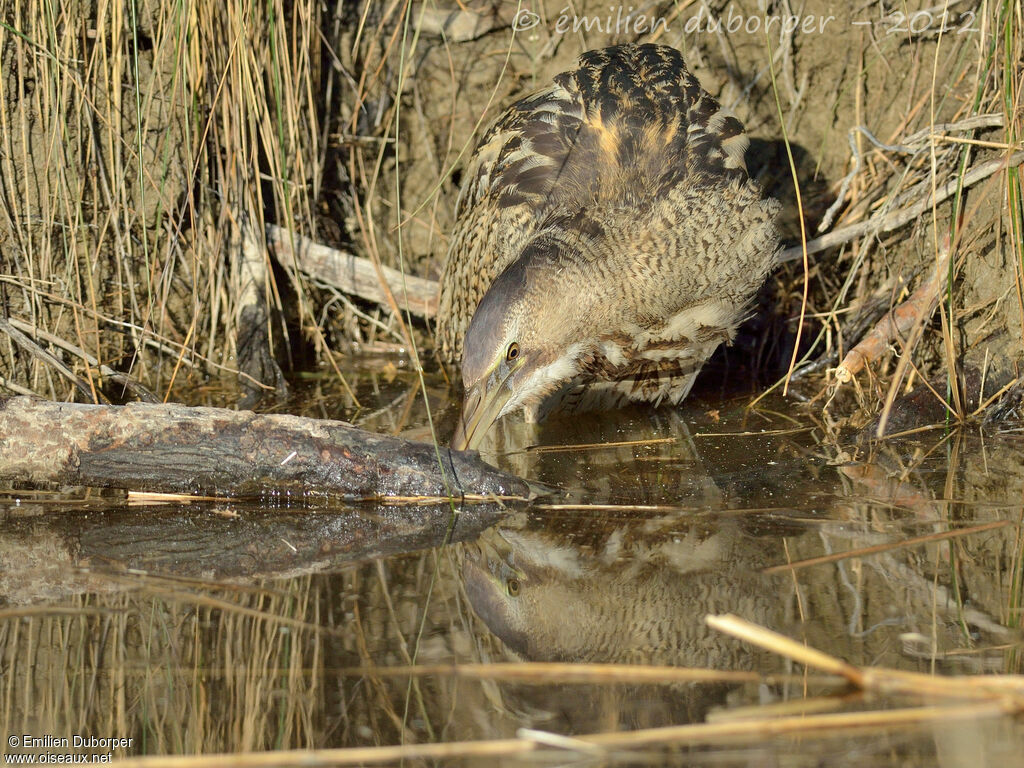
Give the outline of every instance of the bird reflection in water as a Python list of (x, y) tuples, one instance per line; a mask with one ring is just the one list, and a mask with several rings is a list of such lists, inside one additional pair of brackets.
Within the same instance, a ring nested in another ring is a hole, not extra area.
[[(737, 520), (710, 523), (672, 515), (624, 520), (531, 518), (518, 525), (493, 529), (465, 549), (462, 572), (466, 595), (475, 612), (510, 651), (524, 660), (685, 666), (732, 670), (774, 670), (775, 663), (747, 645), (708, 630), (704, 615), (733, 612), (767, 626), (779, 626), (787, 609), (774, 581), (759, 574), (761, 567), (778, 555), (777, 548), (746, 532)], [(541, 707), (562, 712), (575, 729), (595, 726), (594, 718), (605, 726), (613, 708), (623, 726), (648, 726), (699, 719), (710, 705), (721, 702), (728, 690), (720, 685), (634, 686), (627, 697), (611, 688), (595, 689), (576, 685), (553, 689), (566, 697), (561, 702), (546, 700)], [(548, 686), (543, 695), (558, 695)]]

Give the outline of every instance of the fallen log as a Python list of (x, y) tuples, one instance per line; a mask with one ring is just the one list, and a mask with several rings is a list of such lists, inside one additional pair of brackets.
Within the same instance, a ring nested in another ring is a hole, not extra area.
[(141, 491), (315, 502), (317, 498), (380, 501), (408, 498), (417, 502), (493, 500), (526, 502), (531, 491), (525, 481), (486, 465), (475, 453), (456, 451), (360, 430), (344, 422), (213, 408), (137, 403), (121, 406), (58, 403), (21, 396), (0, 400), (0, 483), (79, 485)]

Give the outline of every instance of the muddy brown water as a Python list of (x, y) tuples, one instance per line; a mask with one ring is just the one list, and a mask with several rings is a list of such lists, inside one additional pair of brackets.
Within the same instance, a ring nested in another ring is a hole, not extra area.
[[(293, 500), (268, 506), (212, 504), (130, 506), (113, 494), (0, 492), (0, 711), (6, 756), (68, 753), (122, 757), (526, 738), (525, 729), (568, 736), (765, 716), (804, 717), (949, 704), (906, 696), (858, 693), (780, 657), (708, 628), (706, 615), (734, 614), (857, 665), (948, 675), (1019, 673), (1024, 432), (1006, 424), (997, 431), (929, 430), (901, 440), (835, 446), (794, 401), (772, 395), (751, 408), (748, 397), (695, 396), (675, 410), (630, 409), (608, 414), (554, 418), (538, 430), (519, 424), (502, 424), (482, 451), (492, 461), (553, 490), (522, 511), (415, 508), (307, 509)], [(698, 745), (579, 750), (551, 743), (530, 755), (442, 760), (437, 764), (933, 765), (952, 766), (1020, 765), (1024, 733), (1019, 722), (999, 717), (819, 731), (784, 737), (719, 737)], [(370, 429), (426, 435), (428, 420), (415, 376), (391, 367), (353, 379), (362, 408), (327, 381), (305, 382), (292, 411), (353, 420)], [(579, 682), (521, 665), (528, 661), (696, 667), (761, 675), (746, 682)], [(426, 387), (439, 434), (449, 432), (456, 413), (441, 379), (429, 378)], [(452, 665), (517, 663), (527, 679), (455, 677)], [(845, 552), (855, 555), (790, 569), (778, 567)], [(131, 738), (129, 746), (74, 740)], [(301, 553), (285, 566), (277, 552)], [(387, 671), (413, 665), (417, 674)]]

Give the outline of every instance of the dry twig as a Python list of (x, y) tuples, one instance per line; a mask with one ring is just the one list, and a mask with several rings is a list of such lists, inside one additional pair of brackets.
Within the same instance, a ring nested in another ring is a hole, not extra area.
[(940, 288), (948, 274), (950, 255), (950, 243), (947, 235), (940, 248), (934, 269), (909, 298), (884, 316), (853, 349), (849, 351), (835, 371), (836, 380), (840, 385), (847, 383), (869, 363), (876, 361), (895, 339), (906, 337), (916, 325), (925, 322), (934, 310), (938, 302)]
[[(879, 213), (867, 220), (838, 229), (807, 242), (806, 252), (811, 255), (852, 241), (869, 234), (878, 234), (893, 231), (915, 220), (934, 205), (940, 204), (961, 190), (968, 188), (1000, 171), (1017, 166), (1024, 162), (1024, 151), (1013, 154), (1008, 158), (989, 161), (974, 168), (961, 178), (954, 178), (937, 187), (934, 196), (928, 195), (912, 205), (895, 211)], [(784, 249), (780, 257), (781, 263), (802, 259), (803, 250), (800, 244)]]

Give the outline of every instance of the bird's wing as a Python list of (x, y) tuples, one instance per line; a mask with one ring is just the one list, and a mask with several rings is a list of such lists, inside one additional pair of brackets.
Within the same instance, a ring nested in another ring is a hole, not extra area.
[(743, 157), (748, 143), (741, 124), (700, 87), (699, 82), (687, 71), (680, 52), (664, 46), (645, 45), (617, 47), (584, 53), (577, 70), (556, 76), (553, 85), (513, 104), (485, 133), (467, 169), (456, 209), (456, 223), (442, 280), (437, 332), (443, 358), (454, 363), (462, 359), (462, 340), (472, 315), (493, 280), (520, 254), (531, 236), (544, 227), (564, 227), (568, 218), (583, 228), (601, 219), (601, 209), (635, 209), (639, 218), (652, 208), (652, 203), (682, 186), (722, 185), (747, 178)]
[(443, 358), (450, 362), (461, 362), (463, 337), (475, 310), (492, 282), (520, 253), (545, 211), (550, 208), (560, 171), (571, 153), (584, 118), (579, 96), (556, 84), (519, 101), (502, 114), (485, 132), (464, 174), (465, 179), (456, 206), (456, 223), (441, 284), (437, 331)]

